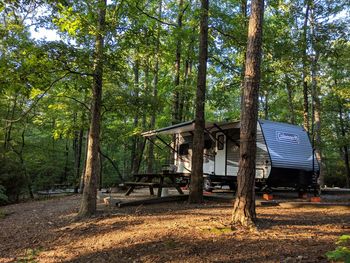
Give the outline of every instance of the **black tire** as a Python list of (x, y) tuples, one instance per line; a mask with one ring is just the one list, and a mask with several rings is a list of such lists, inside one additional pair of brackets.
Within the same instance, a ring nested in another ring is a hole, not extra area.
[(237, 186), (236, 183), (230, 183), (229, 185), (229, 189), (233, 191), (236, 191)]

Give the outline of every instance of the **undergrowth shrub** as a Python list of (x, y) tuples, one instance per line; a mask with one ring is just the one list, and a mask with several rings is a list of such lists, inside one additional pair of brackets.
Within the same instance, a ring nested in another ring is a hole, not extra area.
[(350, 235), (343, 235), (341, 236), (340, 236), (337, 242), (336, 241), (337, 246), (335, 250), (327, 252), (326, 255), (329, 260), (333, 262), (341, 262), (350, 263)]
[(6, 193), (6, 190), (4, 186), (0, 185), (0, 205), (3, 205), (8, 203), (8, 196), (4, 193)]

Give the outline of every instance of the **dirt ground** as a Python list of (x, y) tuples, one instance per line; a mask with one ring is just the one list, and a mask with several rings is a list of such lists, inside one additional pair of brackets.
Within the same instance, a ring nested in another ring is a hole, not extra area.
[[(99, 204), (99, 212), (97, 216), (79, 222), (75, 219), (81, 196), (74, 195), (63, 197), (17, 204), (0, 208), (5, 216), (0, 219), (0, 262), (327, 262), (325, 253), (335, 248), (335, 242), (341, 234), (350, 234), (350, 209), (342, 207), (312, 208), (290, 208), (278, 206), (257, 206), (258, 224), (258, 231), (250, 232), (239, 228), (233, 231), (229, 227), (232, 208), (230, 203), (207, 201), (202, 205), (191, 205), (185, 202), (168, 203), (120, 208)], [(126, 199), (121, 193), (114, 198)], [(140, 193), (131, 198), (141, 197)]]

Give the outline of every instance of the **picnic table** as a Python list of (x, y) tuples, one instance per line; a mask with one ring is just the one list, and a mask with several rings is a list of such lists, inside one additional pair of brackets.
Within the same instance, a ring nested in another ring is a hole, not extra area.
[(137, 186), (144, 187), (148, 187), (151, 195), (154, 195), (154, 188), (158, 188), (157, 196), (161, 198), (161, 193), (163, 188), (173, 187), (182, 195), (184, 194), (179, 184), (176, 180), (186, 176), (182, 173), (177, 173), (165, 172), (163, 173), (152, 173), (134, 174), (135, 181), (131, 182), (125, 182), (125, 185), (129, 187), (125, 195), (127, 196), (130, 195)]

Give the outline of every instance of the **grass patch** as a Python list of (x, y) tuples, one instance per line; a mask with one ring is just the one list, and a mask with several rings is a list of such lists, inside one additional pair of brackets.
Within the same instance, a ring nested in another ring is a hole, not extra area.
[(337, 246), (335, 250), (327, 252), (326, 255), (326, 256), (330, 261), (335, 262), (341, 262), (350, 263), (350, 235), (344, 235), (340, 236), (337, 242), (336, 241)]
[(39, 254), (42, 250), (42, 248), (36, 248), (32, 249), (26, 249), (25, 252), (25, 256), (17, 260), (16, 263), (37, 263), (38, 261), (36, 259)]
[(4, 219), (6, 217), (6, 213), (2, 210), (0, 208), (0, 219)]
[(233, 232), (232, 231), (231, 227), (215, 227), (211, 228), (207, 228), (201, 229), (202, 231), (210, 234), (221, 235), (229, 233)]

